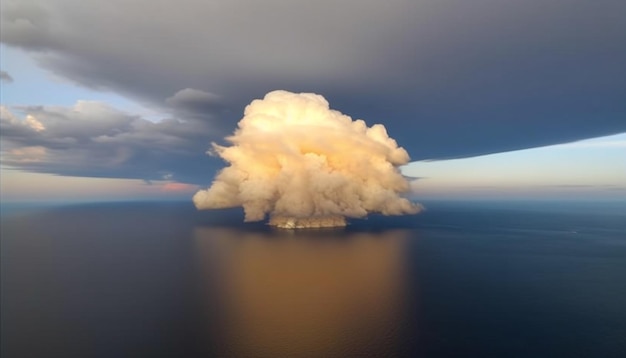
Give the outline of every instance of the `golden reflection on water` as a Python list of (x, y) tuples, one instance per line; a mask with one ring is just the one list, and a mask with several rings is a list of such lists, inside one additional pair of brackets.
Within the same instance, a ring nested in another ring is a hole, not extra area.
[(226, 228), (199, 228), (194, 232), (198, 254), (198, 266), (201, 270), (207, 303), (216, 306), (207, 309), (218, 312), (217, 319), (210, 323), (218, 355), (233, 357), (319, 357), (378, 356), (392, 355), (396, 336), (404, 308), (404, 292), (405, 262), (403, 250), (408, 234), (402, 230), (373, 233), (347, 233), (342, 230), (335, 231), (285, 232), (248, 232)]

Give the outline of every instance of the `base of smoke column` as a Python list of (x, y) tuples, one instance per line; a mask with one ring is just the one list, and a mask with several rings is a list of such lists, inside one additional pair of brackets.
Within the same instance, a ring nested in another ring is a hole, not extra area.
[(314, 228), (323, 228), (342, 227), (346, 226), (346, 221), (344, 216), (330, 216), (299, 218), (280, 216), (272, 216), (269, 221), (269, 225), (284, 229)]

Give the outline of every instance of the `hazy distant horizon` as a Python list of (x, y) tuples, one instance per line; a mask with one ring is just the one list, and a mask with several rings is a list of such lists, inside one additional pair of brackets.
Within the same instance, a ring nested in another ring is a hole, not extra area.
[[(423, 205), (425, 210), (429, 210), (429, 204), (442, 204), (455, 205), (463, 207), (481, 203), (489, 207), (513, 210), (520, 209), (564, 209), (578, 208), (584, 210), (595, 207), (613, 213), (623, 212), (626, 217), (626, 199), (619, 197), (598, 199), (584, 198), (501, 198), (497, 197), (477, 198), (421, 198), (409, 197), (410, 200)], [(144, 199), (110, 200), (87, 200), (65, 201), (61, 200), (51, 201), (0, 201), (0, 216), (5, 216), (17, 213), (28, 213), (44, 209), (68, 208), (84, 206), (88, 207), (103, 205), (109, 206), (126, 205), (174, 204), (193, 208), (192, 198), (171, 198), (165, 199), (155, 198), (148, 200)], [(239, 212), (243, 216), (243, 209), (239, 208), (221, 209), (216, 211), (233, 210)], [(211, 210), (198, 210), (205, 215), (210, 215)], [(408, 216), (420, 216), (419, 212)], [(370, 214), (374, 216), (382, 216), (379, 214)], [(348, 218), (348, 222), (356, 219)], [(260, 222), (266, 222), (266, 219)]]

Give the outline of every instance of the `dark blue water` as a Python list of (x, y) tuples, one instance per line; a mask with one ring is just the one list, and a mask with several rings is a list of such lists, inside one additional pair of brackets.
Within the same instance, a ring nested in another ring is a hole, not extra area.
[(242, 214), (239, 210), (196, 212), (190, 203), (139, 203), (84, 205), (34, 210), (3, 211), (1, 226), (1, 353), (3, 357), (379, 357), (626, 357), (626, 206), (622, 203), (474, 203), (432, 202), (421, 215), (402, 217), (374, 216), (338, 230), (279, 231), (262, 224), (241, 224)]

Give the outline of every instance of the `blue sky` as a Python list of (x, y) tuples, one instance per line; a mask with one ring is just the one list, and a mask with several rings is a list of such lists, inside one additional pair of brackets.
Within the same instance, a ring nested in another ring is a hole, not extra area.
[(626, 4), (610, 1), (545, 3), (541, 1), (511, 1), (505, 5), (488, 1), (465, 2), (458, 0), (377, 3), (320, 1), (314, 5), (216, 1), (213, 5), (196, 3), (91, 1), (89, 6), (74, 0), (2, 1), (2, 29), (0, 53), (2, 121), (2, 157), (0, 192), (3, 201), (189, 198), (198, 188), (208, 186), (222, 162), (205, 154), (211, 141), (219, 141), (234, 129), (247, 103), (273, 89), (321, 93), (329, 100), (331, 107), (371, 124), (382, 123), (415, 162), (401, 169), (408, 176), (420, 177), (412, 186), (417, 198), (543, 198), (626, 199), (626, 68)]
[(412, 184), (416, 197), (430, 199), (547, 199), (626, 200), (626, 133), (615, 135), (557, 145), (529, 149), (454, 160), (415, 162), (402, 168), (404, 175), (421, 177)]
[(37, 64), (33, 58), (23, 51), (0, 44), (0, 63), (3, 68), (11, 69), (12, 82), (2, 84), (3, 91), (0, 95), (1, 103), (12, 107), (33, 105), (34, 104), (46, 106), (72, 106), (79, 100), (87, 100), (108, 103), (114, 107), (158, 121), (158, 112), (151, 110), (128, 98), (110, 91), (100, 91), (74, 84), (68, 79), (56, 75), (52, 72), (46, 70)]

